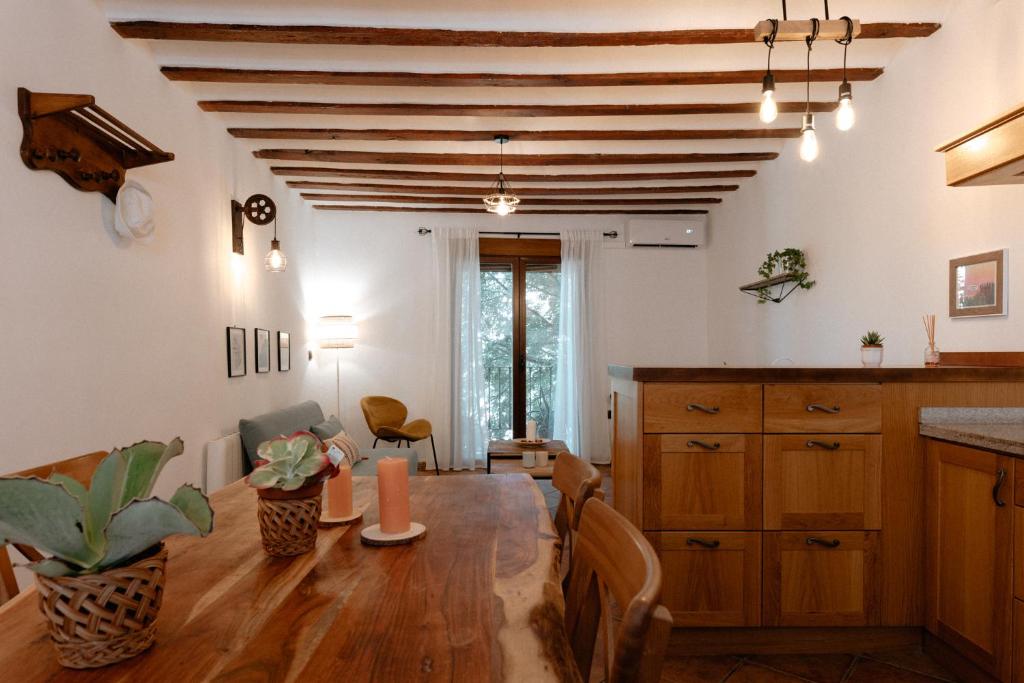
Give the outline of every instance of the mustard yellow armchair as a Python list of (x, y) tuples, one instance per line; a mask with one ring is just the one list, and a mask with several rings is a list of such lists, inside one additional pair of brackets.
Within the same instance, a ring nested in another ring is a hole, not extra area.
[(408, 413), (407, 407), (396, 399), (384, 396), (366, 396), (361, 399), (360, 403), (368, 428), (375, 435), (374, 448), (381, 439), (388, 443), (397, 442), (399, 449), (403, 440), (411, 449), (411, 443), (430, 438), (435, 468), (435, 473), (439, 476), (439, 469), (431, 423), (425, 419), (418, 419), (405, 423)]

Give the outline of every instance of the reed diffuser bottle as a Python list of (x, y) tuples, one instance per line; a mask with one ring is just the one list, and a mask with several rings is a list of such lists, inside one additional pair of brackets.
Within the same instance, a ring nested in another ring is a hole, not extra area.
[(924, 351), (924, 363), (925, 367), (938, 367), (940, 363), (940, 352), (938, 348), (935, 344), (935, 327), (936, 317), (933, 313), (922, 317), (928, 340), (928, 345)]

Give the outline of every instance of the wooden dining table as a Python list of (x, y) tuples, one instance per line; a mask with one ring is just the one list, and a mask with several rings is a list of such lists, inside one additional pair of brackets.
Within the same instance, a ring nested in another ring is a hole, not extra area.
[(256, 516), (256, 492), (239, 481), (211, 495), (215, 529), (208, 538), (170, 537), (165, 589), (154, 646), (140, 656), (108, 667), (77, 672), (58, 665), (31, 587), (0, 608), (0, 679), (27, 681), (375, 681), (578, 681), (563, 623), (564, 606), (557, 573), (558, 540), (541, 491), (528, 475), (414, 476), (410, 481), (412, 518), (427, 525), (426, 535), (409, 545), (374, 547), (361, 544), (359, 528), (378, 521), (376, 477), (355, 477), (355, 506), (365, 509), (362, 521), (320, 530), (315, 551), (292, 558), (273, 558), (263, 553)]

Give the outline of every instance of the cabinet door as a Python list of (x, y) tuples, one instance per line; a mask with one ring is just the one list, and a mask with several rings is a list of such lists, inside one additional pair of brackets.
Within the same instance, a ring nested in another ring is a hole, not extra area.
[(764, 529), (840, 529), (857, 530), (881, 528), (881, 435), (832, 435), (765, 436), (764, 463)]
[(881, 621), (878, 584), (878, 532), (863, 532), (807, 531), (809, 532), (764, 532), (764, 577), (763, 582), (764, 626), (855, 626), (876, 625)]
[(1013, 599), (1013, 621), (1012, 666), (1014, 683), (1024, 683), (1024, 601)]
[(645, 478), (644, 527), (651, 530), (724, 530), (759, 530), (761, 526), (761, 439), (759, 435), (698, 434), (694, 435), (650, 435), (645, 438), (644, 473)]
[(757, 532), (665, 532), (646, 534), (659, 556), (663, 572), (662, 603), (671, 611), (675, 627), (707, 627), (758, 626), (760, 622), (760, 586), (761, 534)]
[(1011, 563), (1012, 557), (1012, 500), (1013, 462), (1011, 458), (929, 439), (928, 454), (926, 601), (926, 628), (986, 671), (1003, 680), (1009, 679), (1012, 593)]

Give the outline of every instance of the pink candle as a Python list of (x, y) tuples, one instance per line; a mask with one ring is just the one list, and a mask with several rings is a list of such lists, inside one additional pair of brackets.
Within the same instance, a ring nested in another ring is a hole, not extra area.
[(351, 516), (353, 511), (353, 501), (352, 474), (351, 467), (347, 464), (341, 464), (338, 475), (328, 480), (327, 489), (328, 517), (338, 518)]
[(408, 472), (408, 462), (403, 458), (384, 457), (377, 462), (380, 528), (383, 533), (403, 533), (410, 530), (410, 506)]

